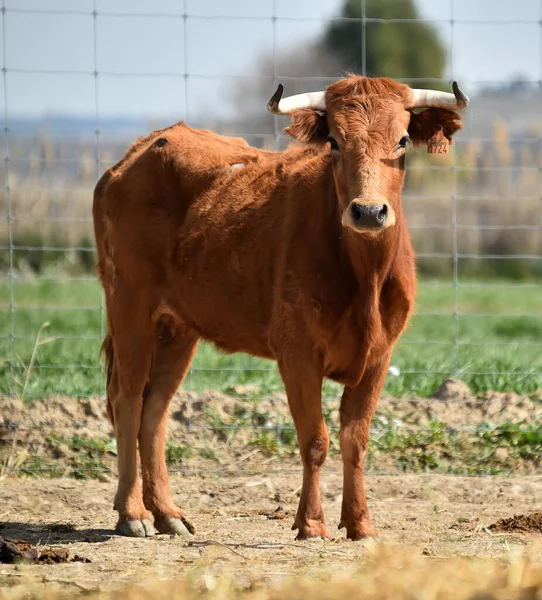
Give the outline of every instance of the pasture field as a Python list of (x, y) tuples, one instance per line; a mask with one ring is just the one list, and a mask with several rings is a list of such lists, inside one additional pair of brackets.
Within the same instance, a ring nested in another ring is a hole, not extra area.
[[(14, 281), (14, 313), (10, 312), (11, 290), (5, 282), (0, 287), (0, 387), (0, 537), (26, 540), (45, 553), (51, 549), (83, 560), (58, 564), (0, 564), (0, 600), (31, 598), (194, 598), (256, 600), (347, 599), (536, 599), (542, 597), (542, 320), (539, 285), (513, 287), (509, 281), (466, 281), (456, 290), (449, 281), (421, 281), (416, 314), (392, 362), (402, 370), (398, 377), (389, 376), (373, 422), (366, 464), (366, 489), (373, 520), (381, 535), (377, 541), (347, 542), (337, 528), (341, 505), (342, 469), (338, 444), (338, 385), (326, 384), (325, 415), (331, 434), (330, 455), (322, 472), (322, 497), (331, 539), (296, 542), (291, 527), (300, 494), (301, 472), (295, 435), (281, 383), (273, 363), (241, 355), (224, 356), (203, 344), (183, 390), (176, 395), (171, 406), (166, 454), (175, 501), (185, 509), (197, 532), (192, 538), (127, 539), (113, 534), (117, 514), (112, 509), (116, 483), (116, 448), (102, 398), (103, 380), (97, 357), (103, 331), (100, 288), (95, 281)], [(441, 383), (451, 374), (460, 378)], [(17, 398), (1, 397), (11, 391)]]
[[(452, 375), (464, 381), (475, 394), (491, 391), (513, 391), (527, 396), (542, 388), (542, 286), (538, 284), (520, 284), (505, 280), (464, 280), (456, 289), (450, 280), (421, 280), (419, 286), (416, 314), (395, 353), (393, 363), (402, 371), (398, 377), (388, 377), (385, 392), (397, 397), (411, 395), (427, 397), (432, 395), (446, 377)], [(10, 285), (5, 279), (0, 284), (0, 394), (24, 395), (26, 399), (58, 394), (74, 397), (86, 397), (103, 393), (103, 375), (99, 367), (98, 354), (105, 325), (105, 315), (101, 308), (101, 289), (95, 280), (51, 279), (13, 281), (13, 311)], [(239, 384), (254, 384), (265, 394), (283, 390), (274, 362), (241, 355), (221, 355), (209, 345), (203, 344), (200, 348), (183, 389), (199, 392), (206, 390), (227, 391)], [(339, 387), (326, 382), (325, 395), (336, 397)], [(40, 344), (35, 348), (38, 332)]]

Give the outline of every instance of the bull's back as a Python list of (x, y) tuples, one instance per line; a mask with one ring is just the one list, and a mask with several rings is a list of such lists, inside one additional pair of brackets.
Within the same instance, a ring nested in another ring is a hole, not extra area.
[(282, 217), (279, 202), (274, 200), (277, 177), (276, 168), (263, 168), (266, 161), (277, 162), (277, 155), (258, 151), (237, 143), (221, 143), (213, 148), (207, 147), (200, 161), (196, 155), (200, 137), (176, 131), (155, 136), (138, 152), (132, 152), (106, 174), (97, 185), (94, 204), (95, 227), (103, 284), (121, 285), (125, 282), (140, 293), (151, 293), (154, 302), (205, 337), (229, 352), (242, 350), (264, 356), (270, 356), (267, 339), (272, 303), (276, 254)]
[(121, 269), (130, 269), (128, 263), (136, 259), (140, 266), (150, 261), (156, 265), (170, 259), (177, 231), (182, 225), (189, 209), (226, 173), (231, 171), (230, 164), (242, 161), (257, 160), (257, 151), (248, 147), (244, 141), (236, 138), (227, 138), (205, 131), (194, 130), (181, 123), (166, 129), (155, 132), (137, 141), (120, 161), (103, 175), (95, 189), (93, 211), (96, 237), (98, 246), (103, 249), (109, 237), (114, 249), (116, 261)]

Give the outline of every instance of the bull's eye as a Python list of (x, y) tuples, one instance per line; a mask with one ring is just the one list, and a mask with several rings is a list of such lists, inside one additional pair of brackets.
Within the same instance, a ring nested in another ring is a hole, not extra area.
[(329, 136), (326, 138), (326, 142), (329, 142), (332, 150), (339, 150), (339, 147), (334, 137)]
[(410, 142), (410, 136), (406, 135), (407, 136), (402, 137), (398, 144), (398, 148), (401, 149), (403, 149), (407, 147), (407, 146)]

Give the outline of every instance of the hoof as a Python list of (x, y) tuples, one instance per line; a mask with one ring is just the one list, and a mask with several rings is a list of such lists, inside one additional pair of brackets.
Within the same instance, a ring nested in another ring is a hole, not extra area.
[(128, 537), (137, 537), (141, 538), (154, 536), (156, 532), (151, 521), (147, 519), (139, 520), (132, 520), (121, 522), (117, 524), (116, 530), (120, 535)]
[(164, 534), (172, 534), (182, 536), (189, 536), (194, 534), (195, 530), (188, 520), (184, 518), (155, 518), (155, 526), (158, 532)]
[(368, 538), (374, 538), (378, 536), (377, 530), (368, 522), (363, 522), (351, 528), (346, 525), (347, 533), (347, 539), (351, 539), (353, 541), (359, 541)]
[(329, 537), (328, 531), (325, 525), (321, 522), (314, 521), (302, 525), (297, 527), (298, 533), (295, 539), (297, 541), (309, 539), (314, 538), (325, 538)]

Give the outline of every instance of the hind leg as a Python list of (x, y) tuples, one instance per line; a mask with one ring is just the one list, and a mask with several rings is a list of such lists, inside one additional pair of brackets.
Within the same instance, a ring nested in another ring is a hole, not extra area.
[(117, 530), (120, 534), (135, 537), (153, 536), (154, 530), (143, 501), (137, 470), (137, 439), (140, 427), (143, 402), (143, 395), (151, 364), (153, 344), (152, 326), (150, 320), (150, 312), (133, 302), (133, 296), (116, 291), (114, 302), (108, 301), (108, 316), (114, 351), (112, 375), (108, 384), (107, 392), (117, 445), (118, 484), (114, 505), (119, 514)]
[(193, 534), (193, 529), (184, 516), (184, 511), (175, 505), (171, 495), (165, 457), (165, 442), (169, 404), (172, 397), (182, 382), (189, 367), (197, 347), (199, 339), (195, 334), (183, 329), (172, 330), (163, 322), (158, 328), (150, 376), (144, 396), (143, 409), (139, 439), (143, 484), (143, 497), (146, 508), (153, 513), (155, 528), (162, 533), (186, 534), (187, 529)]

